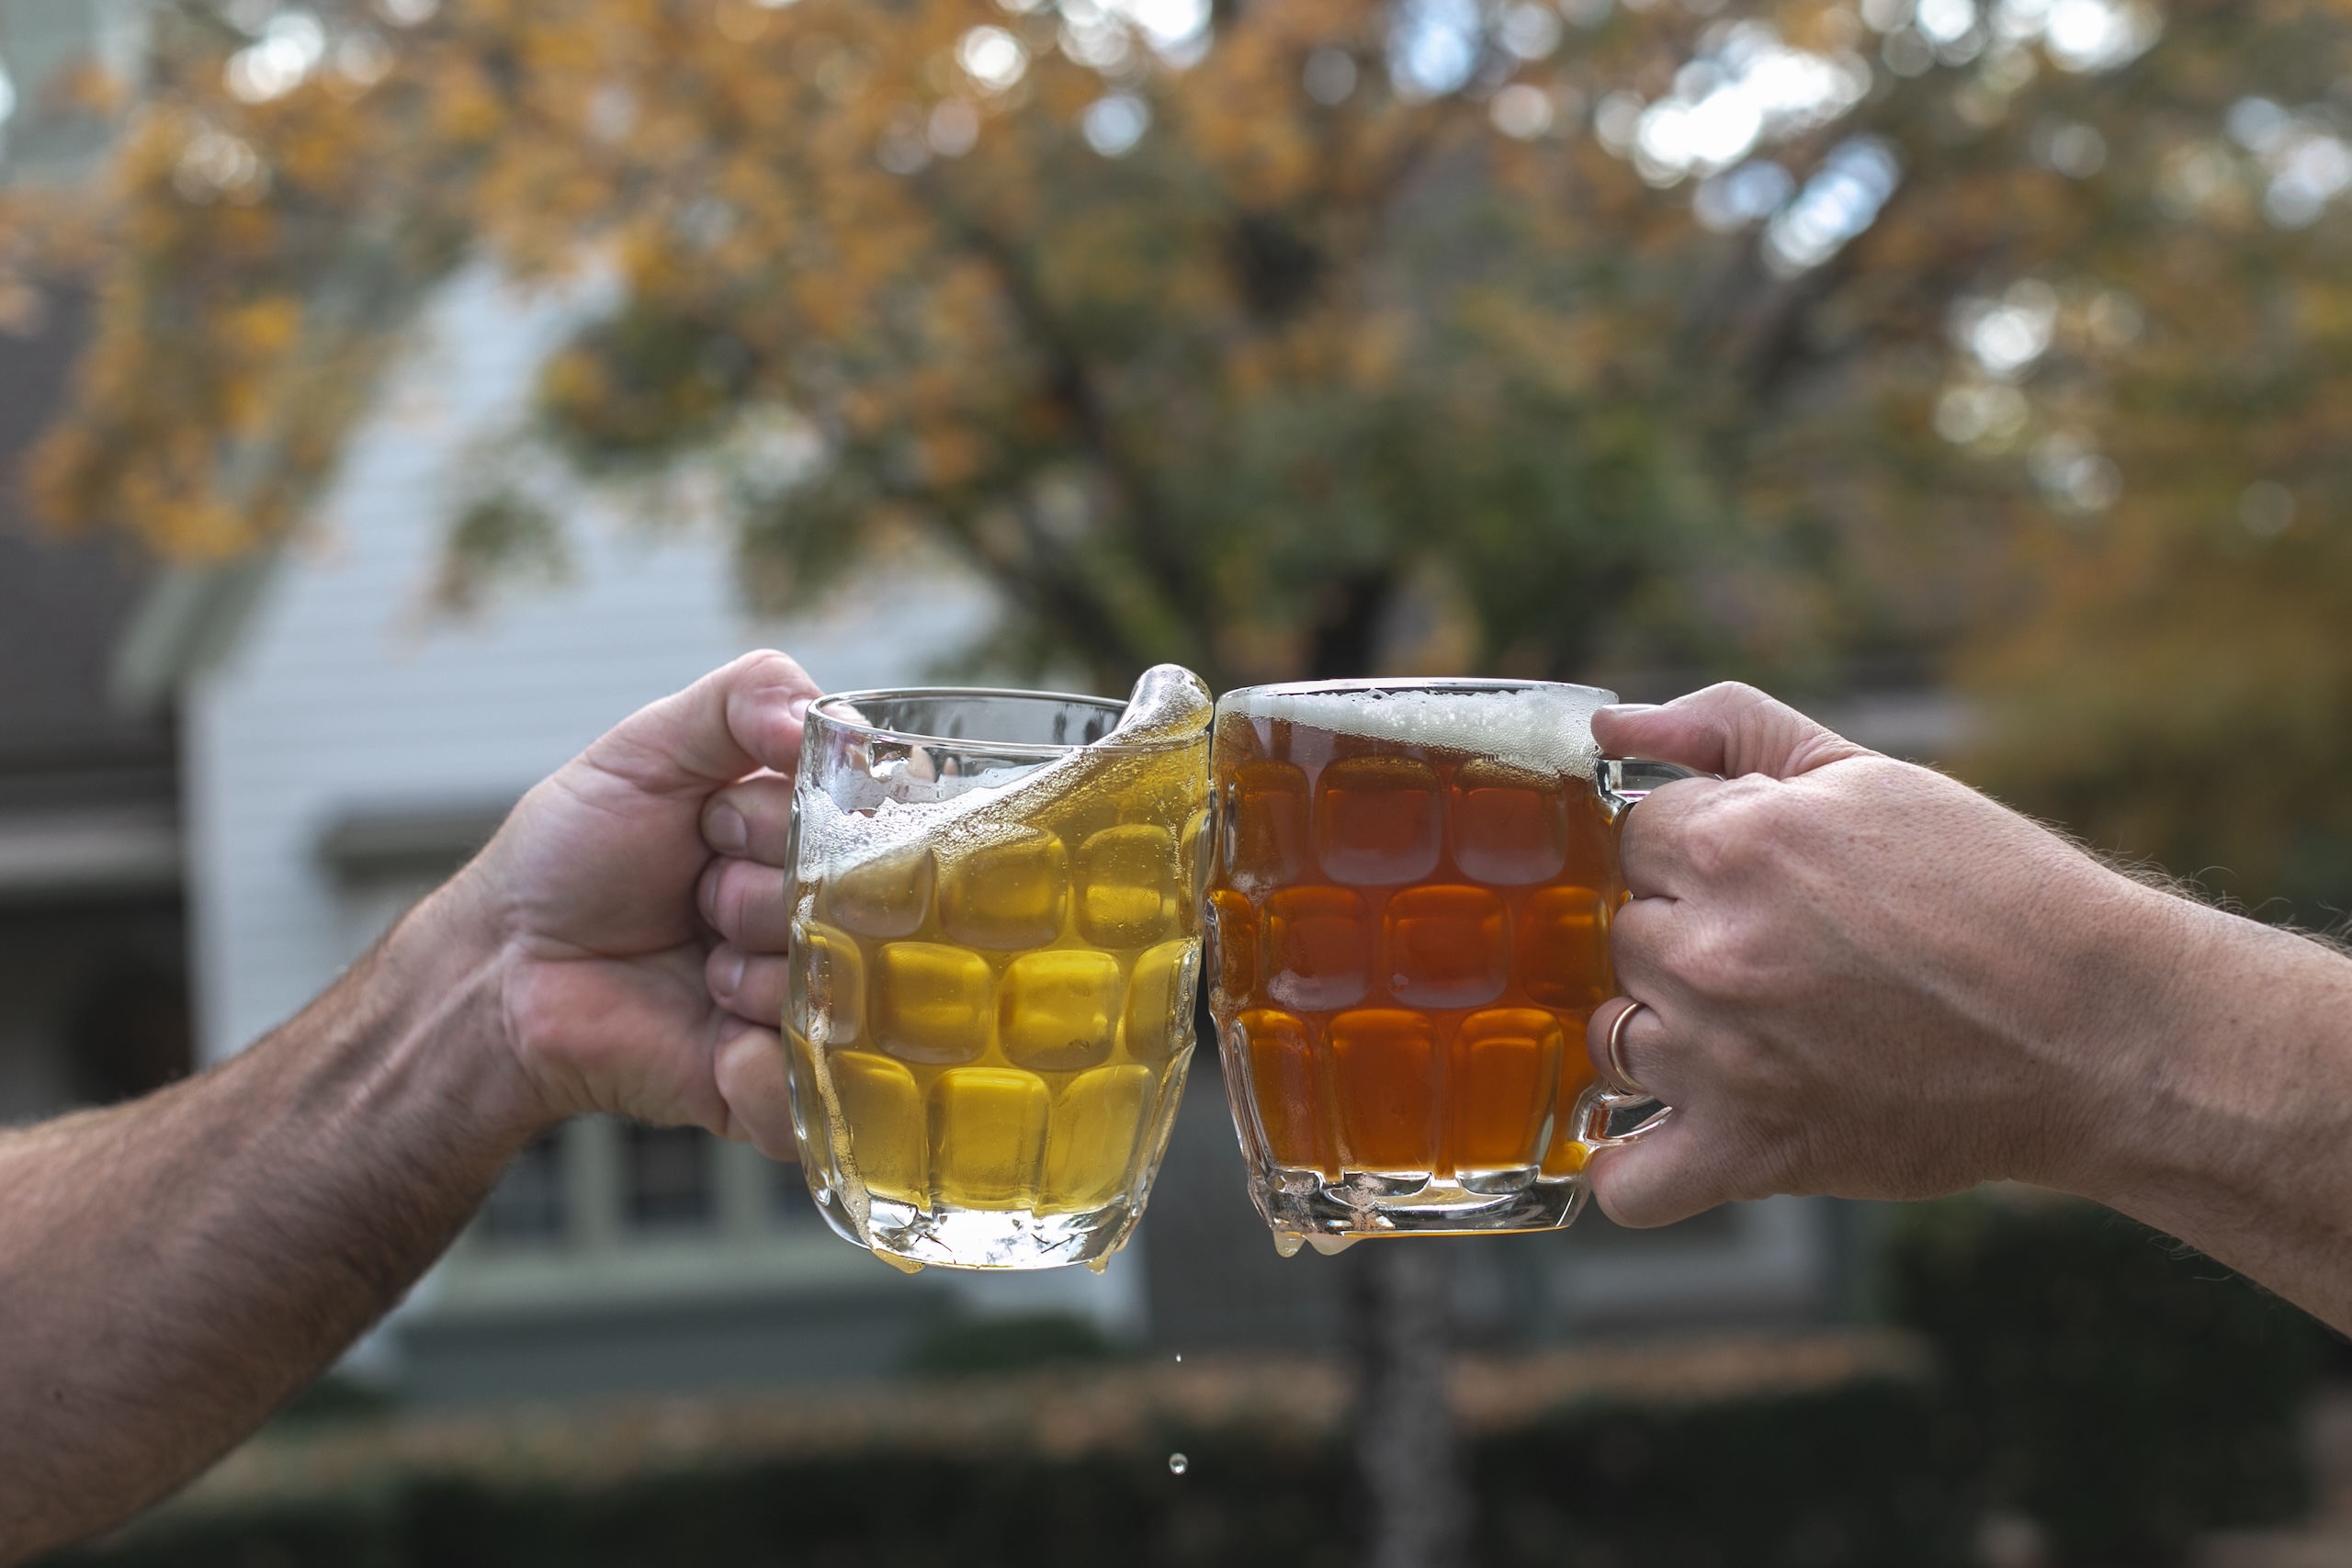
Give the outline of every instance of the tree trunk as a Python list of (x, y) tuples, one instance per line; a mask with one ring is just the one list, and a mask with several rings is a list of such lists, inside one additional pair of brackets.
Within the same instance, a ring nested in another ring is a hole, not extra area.
[(1352, 1251), (1350, 1299), (1359, 1376), (1354, 1437), (1357, 1461), (1369, 1505), (1371, 1533), (1367, 1568), (1466, 1568), (1472, 1513), (1445, 1387), (1452, 1339), (1448, 1249), (1427, 1239), (1379, 1239)]
[(1379, 653), (1381, 624), (1396, 588), (1395, 573), (1385, 568), (1351, 574), (1329, 585), (1320, 610), (1310, 624), (1307, 678), (1317, 680), (1348, 679), (1367, 675)]

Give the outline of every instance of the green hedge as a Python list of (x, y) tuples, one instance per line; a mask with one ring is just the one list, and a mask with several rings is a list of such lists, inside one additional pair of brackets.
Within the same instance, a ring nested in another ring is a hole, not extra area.
[(1480, 1518), (1478, 1562), (1500, 1568), (1830, 1568), (1846, 1563), (1930, 1568), (1972, 1562), (1973, 1520), (1965, 1491), (1936, 1461), (1940, 1416), (1929, 1392), (1915, 1384), (1872, 1381), (1806, 1396), (1746, 1400), (1689, 1409), (1595, 1408), (1565, 1413), (1522, 1434), (1477, 1445), (1474, 1451)]
[(1890, 1315), (1936, 1346), (1953, 1464), (1971, 1475), (1984, 1506), (2031, 1517), (2061, 1562), (2148, 1564), (2176, 1559), (2198, 1532), (2288, 1519), (2303, 1508), (2311, 1489), (2299, 1428), (2331, 1337), (2308, 1315), (2153, 1231), (2085, 1202), (1971, 1198), (1901, 1211), (1887, 1256)]
[[(727, 1472), (651, 1478), (591, 1492), (493, 1491), (458, 1482), (415, 1483), (333, 1508), (181, 1523), (108, 1551), (71, 1553), (53, 1562), (126, 1568), (1351, 1568), (1363, 1559), (1362, 1508), (1340, 1442), (1273, 1446), (1236, 1432), (1168, 1432), (1145, 1450), (1063, 1461), (1013, 1455), (985, 1461), (878, 1456), (755, 1465)], [(1866, 1382), (1818, 1394), (1672, 1409), (1589, 1408), (1472, 1445), (1485, 1568), (1867, 1568), (1960, 1563), (1966, 1532), (1960, 1497), (1926, 1463), (1933, 1413), (1917, 1386)], [(1179, 1450), (1192, 1461), (1183, 1477), (1170, 1474), (1165, 1458)]]

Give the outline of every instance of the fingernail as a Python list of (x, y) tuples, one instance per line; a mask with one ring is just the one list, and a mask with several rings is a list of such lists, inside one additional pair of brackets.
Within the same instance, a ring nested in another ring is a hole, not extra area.
[(1596, 710), (1597, 714), (1608, 714), (1613, 716), (1621, 716), (1657, 710), (1664, 705), (1639, 703), (1617, 703), (1604, 705)]
[(730, 805), (722, 804), (716, 807), (707, 814), (705, 833), (707, 843), (721, 853), (741, 855), (748, 850), (748, 824), (739, 810)]
[(740, 988), (746, 965), (746, 956), (740, 952), (726, 952), (718, 957), (713, 967), (713, 977), (718, 990), (731, 995)]
[(816, 699), (812, 694), (800, 694), (789, 699), (786, 705), (787, 714), (796, 721), (803, 721), (808, 709)]

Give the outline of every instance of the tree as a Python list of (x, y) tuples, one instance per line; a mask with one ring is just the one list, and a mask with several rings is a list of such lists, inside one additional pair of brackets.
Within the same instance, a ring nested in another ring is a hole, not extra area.
[[(2062, 504), (2054, 519), (2020, 537), (2021, 585), (1966, 653), (1964, 678), (1995, 699), (1976, 776), (2100, 841), (2205, 879), (2270, 915), (2340, 920), (2352, 901), (2352, 539), (2346, 531), (2352, 480), (2342, 434), (2352, 412), (2352, 339), (2346, 336), (2346, 76), (2352, 43), (2345, 7), (2317, 4), (2177, 8), (2165, 43), (2109, 91), (2068, 107), (2105, 149), (2104, 168), (2072, 212), (2014, 242), (2014, 272), (2060, 282), (2057, 335), (2030, 388), (2082, 446), (2043, 445), (2039, 466)], [(2102, 276), (2130, 291), (2121, 297), (2064, 285)]]
[[(484, 254), (525, 276), (608, 266), (618, 301), (547, 374), (542, 434), (597, 476), (729, 455), (747, 585), (770, 601), (812, 592), (877, 540), (919, 529), (989, 574), (1011, 602), (999, 662), (1076, 661), (1108, 690), (1156, 658), (1187, 660), (1214, 681), (1358, 671), (1396, 653), (1401, 624), (1436, 621), (1415, 661), (1546, 674), (1706, 664), (1801, 684), (1835, 659), (1959, 657), (1992, 723), (1970, 772), (2109, 842), (2315, 904), (2352, 892), (2346, 804), (2338, 459), (2344, 8), (2329, 0), (2146, 8), (2133, 0), (1870, 0), (1862, 14), (1809, 0), (1717, 15), (1430, 0), (1247, 0), (1204, 22), (1178, 0), (1004, 10), (986, 0), (593, 0), (278, 13), (242, 29), (192, 0), (172, 12), (104, 214), (103, 329), (76, 409), (42, 452), (37, 489), (61, 521), (127, 526), (175, 553), (233, 553), (292, 526), (417, 300), (456, 264)], [(452, 536), (452, 589), (550, 543), (545, 505), (490, 492)]]
[[(1069, 6), (1009, 13), (981, 0), (810, 0), (787, 7), (661, 0), (471, 6), (404, 29), (286, 12), (248, 39), (200, 8), (181, 12), (142, 121), (129, 141), (106, 328), (80, 408), (43, 454), (38, 482), (60, 517), (124, 520), (171, 549), (232, 551), (287, 528), (326, 468), (399, 323), (437, 276), (483, 249), (526, 275), (602, 261), (620, 276), (621, 302), (548, 371), (544, 431), (591, 472), (639, 470), (796, 423), (819, 454), (810, 468), (739, 487), (746, 580), (771, 597), (814, 590), (880, 533), (910, 526), (948, 541), (1018, 605), (1002, 652), (1031, 663), (1073, 656), (1106, 688), (1163, 657), (1219, 681), (1364, 669), (1401, 612), (1433, 604), (1464, 634), (1455, 661), (1564, 676), (1604, 660), (1794, 656), (1826, 644), (1813, 627), (1854, 586), (1804, 570), (1843, 525), (1802, 444), (1826, 404), (1815, 321), (1869, 267), (1823, 265), (1894, 178), (1892, 157), (1844, 121), (1869, 80), (1859, 24), (1837, 7), (1794, 6), (1713, 39), (1722, 74), (1786, 77), (1759, 128), (1805, 159), (1839, 148), (1809, 188), (1812, 252), (1773, 270), (1745, 234), (1708, 232), (1582, 129), (1592, 104), (1626, 121), (1623, 83), (1662, 83), (1690, 51), (1691, 18), (1514, 6), (1490, 18), (1446, 0), (1259, 0), (1219, 20)], [(458, 540), (483, 560), (540, 536), (526, 497), (491, 496)]]

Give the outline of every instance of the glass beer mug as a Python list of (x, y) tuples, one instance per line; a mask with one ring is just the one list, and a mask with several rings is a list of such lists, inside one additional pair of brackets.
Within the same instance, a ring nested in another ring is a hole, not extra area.
[(1616, 853), (1616, 821), (1648, 785), (1691, 774), (1668, 763), (1604, 761), (1590, 735), (1590, 714), (1614, 694), (1550, 682), (1452, 680), (1283, 684), (1232, 691), (1217, 703), (1212, 760), (1217, 832), (1207, 915), (1211, 998), (1253, 1198), (1286, 1256), (1310, 1239), (1325, 1251), (1363, 1234), (1515, 1232), (1569, 1224), (1585, 1201), (1584, 1165), (1611, 1136), (1615, 1119), (1643, 1105), (1598, 1084), (1583, 1043), (1588, 1018), (1616, 988), (1608, 948), (1611, 918), (1626, 896)]
[(1189, 672), (1166, 665), (1146, 674), (1130, 703), (1044, 694), (956, 690), (850, 693), (821, 699), (807, 714), (791, 858), (792, 989), (785, 1030), (799, 1155), (821, 1213), (836, 1231), (895, 1264), (1026, 1269), (1080, 1262), (1101, 1269), (1134, 1230), (1165, 1146), (1193, 1046), (1206, 807), (1208, 694)]

